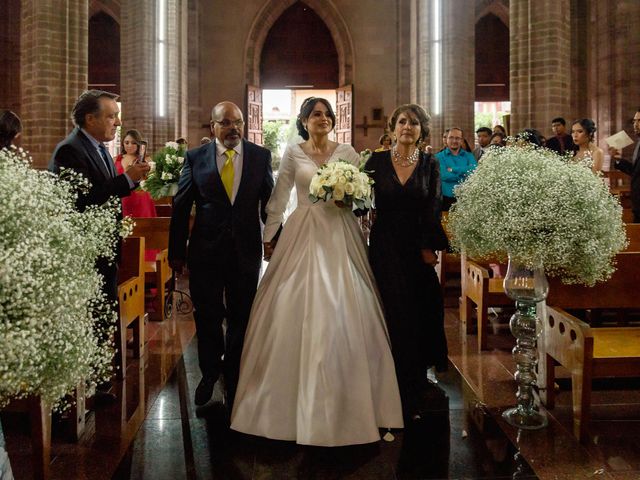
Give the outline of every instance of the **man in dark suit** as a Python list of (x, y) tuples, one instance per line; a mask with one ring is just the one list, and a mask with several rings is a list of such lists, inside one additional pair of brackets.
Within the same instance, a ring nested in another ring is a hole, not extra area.
[[(75, 127), (65, 140), (58, 144), (49, 163), (49, 170), (59, 175), (61, 168), (73, 170), (84, 176), (91, 183), (88, 192), (80, 192), (76, 206), (81, 211), (91, 205), (101, 205), (113, 196), (121, 198), (129, 195), (131, 191), (150, 169), (147, 163), (135, 163), (129, 167), (125, 173), (118, 175), (113, 161), (103, 142), (111, 141), (115, 138), (117, 127), (121, 125), (118, 106), (116, 102), (117, 95), (99, 90), (89, 90), (82, 93), (76, 102), (72, 112), (72, 119)], [(118, 269), (117, 262), (110, 262), (104, 258), (97, 258), (96, 269), (104, 278), (103, 291), (110, 302), (117, 304), (117, 277)], [(111, 383), (107, 382), (97, 386), (96, 401), (104, 403), (113, 401), (116, 397), (108, 392)], [(120, 245), (118, 244), (116, 255), (118, 258)], [(126, 352), (116, 352), (122, 356)]]
[[(186, 262), (190, 273), (190, 290), (193, 302), (197, 336), (199, 364), (203, 377), (195, 391), (195, 404), (202, 405), (209, 401), (220, 373), (224, 374), (227, 402), (231, 407), (238, 379), (240, 359), (250, 311), (256, 291), (262, 256), (262, 248), (260, 220), (266, 221), (265, 206), (271, 194), (273, 183), (270, 151), (242, 139), (244, 124), (242, 111), (232, 102), (222, 102), (212, 109), (211, 128), (216, 140), (187, 152), (177, 194), (174, 200), (169, 242), (169, 258), (171, 265), (177, 272), (181, 272)], [(194, 224), (189, 238), (189, 219), (193, 203), (196, 207)], [(225, 317), (227, 321), (226, 339), (223, 335), (222, 322)]]
[(552, 129), (555, 135), (547, 140), (545, 145), (547, 149), (553, 150), (560, 154), (570, 153), (574, 151), (575, 146), (571, 135), (566, 132), (566, 123), (565, 119), (561, 117), (557, 117), (552, 120)]
[[(116, 102), (117, 95), (99, 90), (88, 90), (81, 94), (72, 110), (72, 119), (75, 127), (65, 140), (58, 144), (49, 163), (49, 170), (58, 174), (61, 168), (71, 169), (83, 175), (91, 184), (89, 191), (80, 194), (77, 204), (79, 210), (83, 211), (88, 205), (102, 205), (112, 196), (121, 197), (128, 196), (131, 191), (150, 169), (148, 163), (134, 163), (124, 174), (118, 175), (112, 159), (103, 142), (111, 141), (115, 138), (117, 127), (121, 125), (118, 106)], [(110, 265), (106, 259), (99, 259), (97, 263), (98, 269), (105, 279), (104, 290), (110, 301), (117, 302), (117, 264)]]
[(632, 210), (634, 219), (634, 223), (640, 223), (640, 106), (633, 117), (633, 126), (634, 132), (638, 138), (630, 160), (626, 160), (622, 159), (621, 152), (613, 148), (609, 149), (611, 156), (615, 162), (615, 168), (624, 172), (631, 176), (631, 196)]

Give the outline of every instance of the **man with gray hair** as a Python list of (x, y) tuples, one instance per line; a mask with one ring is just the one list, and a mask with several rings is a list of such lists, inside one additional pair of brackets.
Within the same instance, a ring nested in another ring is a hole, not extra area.
[[(63, 168), (77, 171), (91, 183), (88, 192), (79, 192), (77, 206), (80, 211), (91, 205), (101, 205), (113, 196), (121, 198), (129, 195), (150, 169), (146, 162), (135, 162), (122, 174), (117, 174), (114, 163), (104, 144), (115, 139), (117, 127), (121, 125), (118, 106), (116, 102), (117, 95), (101, 90), (87, 90), (80, 95), (72, 111), (72, 118), (75, 128), (56, 148), (49, 163), (49, 170), (58, 175)], [(103, 290), (109, 301), (117, 303), (117, 274), (118, 268), (116, 263), (110, 264), (106, 258), (99, 258), (96, 267), (104, 279)]]

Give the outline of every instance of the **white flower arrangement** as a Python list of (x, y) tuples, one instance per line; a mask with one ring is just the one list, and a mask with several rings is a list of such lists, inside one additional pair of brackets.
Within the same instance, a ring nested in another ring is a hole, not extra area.
[(142, 189), (149, 192), (154, 199), (156, 199), (167, 196), (173, 196), (177, 193), (179, 180), (183, 166), (184, 161), (185, 147), (175, 142), (167, 142), (164, 147), (154, 154), (150, 163), (150, 171), (145, 181), (140, 184)]
[(564, 283), (582, 283), (590, 286), (611, 276), (615, 269), (614, 257), (627, 245), (620, 204), (609, 192), (601, 177), (594, 175), (586, 164), (571, 162), (553, 152), (527, 144), (500, 148), (494, 147), (484, 154), (477, 168), (455, 191), (457, 200), (448, 215), (448, 226), (454, 248), (473, 257), (484, 258), (495, 256), (504, 258), (508, 255), (530, 266), (543, 265), (547, 274), (560, 277)]
[(346, 161), (342, 160), (337, 160), (339, 161), (327, 163), (321, 166), (311, 180), (309, 191), (309, 198), (314, 203), (320, 200), (327, 201), (331, 199), (341, 202), (348, 206), (353, 206), (362, 209), (371, 207), (371, 187), (374, 181), (365, 173), (360, 171), (357, 167)]
[(78, 188), (87, 188), (87, 183), (77, 174), (67, 172), (68, 181), (61, 180), (48, 172), (33, 170), (30, 166), (26, 153), (20, 149), (1, 149), (0, 154), (0, 184), (4, 188), (0, 200), (0, 408), (14, 398), (22, 398), (32, 395), (40, 396), (54, 407), (64, 406), (63, 399), (80, 382), (85, 381), (90, 392), (99, 383), (110, 376), (113, 353), (112, 336), (116, 318), (115, 312), (101, 292), (102, 278), (94, 268), (97, 256), (113, 259), (118, 232), (117, 212), (118, 202), (112, 201), (100, 206), (90, 206), (82, 214), (76, 210)]

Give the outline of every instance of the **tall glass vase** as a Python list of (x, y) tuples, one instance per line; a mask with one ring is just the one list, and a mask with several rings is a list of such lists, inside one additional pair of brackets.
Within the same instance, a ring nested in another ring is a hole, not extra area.
[(536, 304), (547, 297), (549, 286), (542, 265), (531, 268), (516, 259), (510, 255), (507, 273), (503, 283), (506, 295), (514, 300), (516, 305), (516, 311), (510, 320), (510, 329), (516, 340), (516, 345), (512, 351), (517, 368), (514, 376), (518, 386), (516, 397), (517, 405), (503, 412), (503, 418), (510, 424), (519, 428), (528, 429), (537, 429), (545, 427), (548, 422), (546, 416), (538, 411), (534, 391), (536, 380), (535, 368), (538, 362), (537, 339), (542, 329), (542, 324), (536, 313)]

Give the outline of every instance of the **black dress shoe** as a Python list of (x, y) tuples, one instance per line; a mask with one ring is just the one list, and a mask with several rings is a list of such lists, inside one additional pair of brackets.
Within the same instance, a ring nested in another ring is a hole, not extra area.
[(206, 376), (208, 377), (203, 377), (196, 389), (195, 394), (195, 403), (198, 407), (204, 405), (211, 399), (217, 378)]

